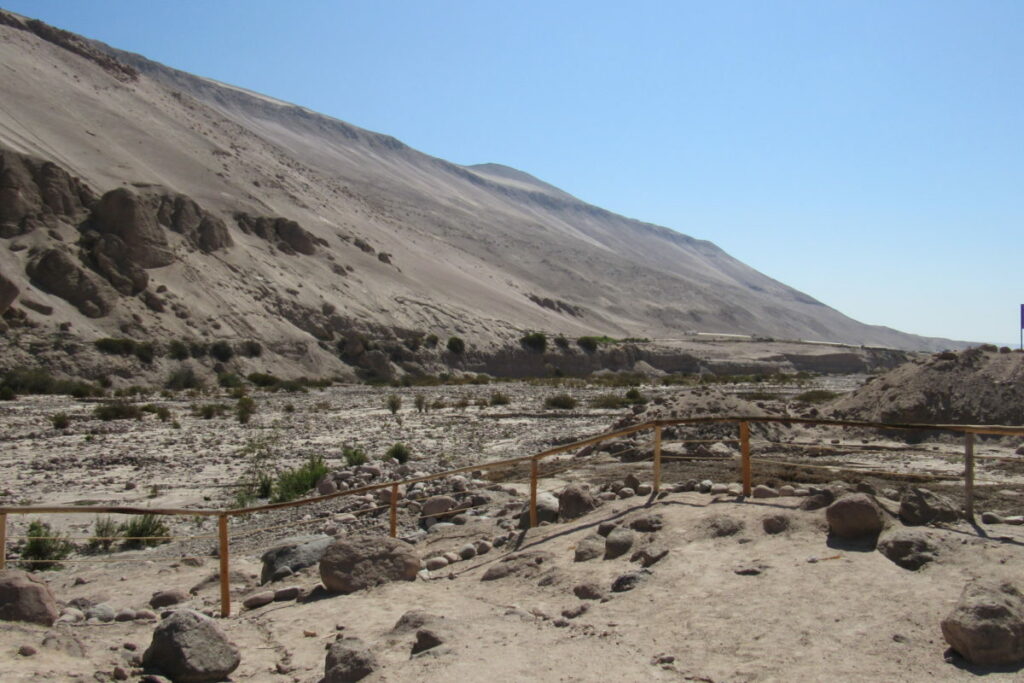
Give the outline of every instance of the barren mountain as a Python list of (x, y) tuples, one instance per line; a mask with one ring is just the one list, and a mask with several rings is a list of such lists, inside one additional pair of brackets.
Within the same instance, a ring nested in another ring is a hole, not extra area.
[(906, 348), (947, 348), (953, 344), (859, 323), (739, 262), (711, 243), (591, 206), (523, 172), (496, 164), (462, 166), (420, 153), (397, 140), (269, 97), (185, 73), (13, 14), (0, 12), (0, 240), (0, 308), (42, 327), (67, 329), (86, 339), (117, 334), (143, 339), (210, 338), (257, 339), (282, 354), (303, 358), (307, 366), (337, 360), (338, 342), (353, 336), (411, 339), (459, 335), (480, 351), (514, 344), (525, 329), (565, 334), (677, 338), (695, 330)]

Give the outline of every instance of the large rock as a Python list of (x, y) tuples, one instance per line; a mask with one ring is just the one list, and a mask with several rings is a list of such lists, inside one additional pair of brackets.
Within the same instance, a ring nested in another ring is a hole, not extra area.
[(91, 318), (98, 318), (109, 314), (113, 307), (116, 295), (108, 285), (81, 267), (70, 255), (60, 249), (52, 248), (43, 251), (33, 257), (25, 267), (32, 283), (40, 289), (60, 297), (72, 304), (84, 315)]
[(254, 234), (266, 240), (276, 243), (281, 250), (310, 255), (316, 253), (316, 245), (320, 240), (307, 231), (294, 221), (282, 217), (260, 216), (252, 216), (242, 213), (236, 213), (235, 218), (239, 227), (244, 232)]
[(325, 661), (325, 676), (322, 683), (350, 683), (361, 680), (369, 675), (378, 668), (378, 663), (374, 655), (364, 642), (357, 638), (342, 638), (331, 644), (328, 650)]
[(0, 571), (0, 621), (19, 621), (51, 626), (57, 620), (59, 613), (54, 597), (48, 586), (42, 581), (24, 571), (16, 570)]
[[(263, 563), (260, 582), (264, 584), (284, 574), (289, 574), (314, 565), (318, 563), (327, 549), (334, 541), (333, 537), (325, 535), (315, 535), (289, 538), (263, 553), (261, 559)], [(285, 571), (286, 567), (291, 572)]]
[(633, 547), (635, 540), (635, 534), (632, 530), (621, 527), (617, 527), (610, 532), (605, 540), (604, 559), (614, 559), (627, 553)]
[(152, 642), (143, 657), (144, 667), (157, 669), (176, 683), (197, 683), (223, 680), (239, 666), (241, 660), (238, 648), (230, 642), (214, 620), (193, 610), (178, 610), (159, 624), (154, 632)]
[(580, 562), (587, 561), (598, 558), (604, 553), (606, 540), (601, 536), (597, 534), (591, 534), (580, 540), (577, 544), (574, 555), (574, 562)]
[(938, 522), (956, 522), (960, 516), (956, 507), (947, 499), (923, 488), (913, 488), (902, 496), (900, 503), (899, 517), (904, 524), (914, 526), (925, 525)]
[(1013, 586), (1007, 583), (977, 581), (966, 585), (954, 610), (941, 622), (942, 634), (951, 647), (972, 663), (984, 665), (1006, 665), (1024, 662), (1024, 596)]
[(363, 535), (338, 540), (328, 547), (321, 558), (319, 568), (322, 582), (330, 592), (347, 593), (393, 581), (414, 580), (420, 568), (420, 561), (408, 544), (390, 537)]
[(878, 542), (877, 549), (886, 557), (902, 568), (914, 571), (919, 569), (926, 564), (935, 560), (938, 553), (938, 546), (933, 542), (928, 533), (922, 530), (900, 528), (887, 533)]
[(571, 484), (564, 489), (559, 497), (559, 517), (563, 520), (575, 519), (588, 513), (595, 509), (599, 504), (586, 485)]
[(18, 287), (10, 280), (0, 274), (0, 316), (7, 311), (7, 310), (17, 297), (19, 293)]
[(884, 525), (883, 513), (881, 508), (871, 496), (861, 493), (843, 495), (826, 509), (826, 516), (831, 533), (840, 538), (853, 539), (879, 534), (882, 530)]
[(423, 504), (421, 511), (421, 516), (425, 517), (438, 517), (458, 507), (457, 501), (450, 496), (438, 495), (427, 499)]
[(127, 188), (121, 187), (105, 193), (94, 206), (89, 223), (90, 227), (100, 233), (114, 235), (124, 243), (126, 256), (130, 262), (141, 268), (155, 268), (169, 265), (175, 261), (174, 255), (169, 246), (163, 228), (159, 225), (155, 213), (148, 203)]
[(233, 242), (223, 220), (207, 212), (188, 196), (177, 194), (166, 194), (155, 199), (157, 219), (159, 223), (184, 236), (194, 246), (207, 253), (232, 246)]
[(0, 236), (9, 238), (32, 230), (38, 223), (39, 218), (48, 215), (75, 217), (94, 201), (94, 195), (89, 188), (55, 164), (19, 154), (10, 150), (0, 150)]
[[(538, 523), (545, 522), (556, 523), (559, 518), (559, 500), (552, 493), (541, 493), (537, 495), (537, 519)], [(519, 528), (524, 529), (529, 528), (530, 524), (530, 516), (529, 505), (528, 502), (520, 516), (519, 524)]]

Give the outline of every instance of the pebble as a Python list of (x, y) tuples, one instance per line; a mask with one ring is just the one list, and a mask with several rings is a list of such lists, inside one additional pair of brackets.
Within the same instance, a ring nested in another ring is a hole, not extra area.
[(125, 608), (118, 611), (115, 616), (114, 620), (118, 622), (122, 622), (133, 621), (136, 619), (136, 614), (135, 610)]
[(436, 557), (432, 557), (427, 559), (424, 564), (425, 568), (430, 571), (438, 571), (448, 566), (449, 562), (445, 557), (440, 556)]
[(632, 497), (636, 494), (633, 489), (628, 487), (622, 487), (617, 493), (618, 498), (623, 499)]
[(714, 485), (712, 481), (707, 479), (702, 481), (698, 484), (697, 489), (700, 493), (709, 493)]
[(36, 648), (32, 646), (28, 645), (24, 645), (19, 648), (18, 653), (20, 656), (27, 657), (34, 656), (37, 652)]
[(448, 562), (450, 564), (457, 562), (461, 559), (457, 553), (448, 551), (442, 555)]
[(459, 549), (458, 553), (461, 559), (466, 560), (472, 559), (477, 555), (477, 551), (474, 545), (470, 543), (467, 543)]

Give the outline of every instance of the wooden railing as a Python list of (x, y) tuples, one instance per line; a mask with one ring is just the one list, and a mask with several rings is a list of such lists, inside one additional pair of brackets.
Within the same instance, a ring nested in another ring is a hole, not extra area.
[(107, 514), (217, 517), (221, 611), (223, 617), (230, 616), (229, 572), (230, 554), (229, 519), (236, 516), (310, 505), (341, 497), (357, 495), (390, 488), (389, 515), (389, 533), (394, 538), (397, 534), (399, 487), (474, 471), (489, 470), (530, 463), (530, 486), (529, 519), (531, 528), (538, 525), (537, 503), (540, 462), (545, 458), (647, 430), (653, 430), (652, 487), (654, 495), (660, 492), (662, 475), (662, 432), (664, 427), (686, 425), (737, 424), (740, 449), (739, 476), (744, 497), (751, 496), (753, 475), (750, 442), (750, 424), (794, 424), (886, 430), (937, 431), (963, 434), (965, 438), (964, 449), (964, 477), (965, 515), (972, 520), (974, 516), (974, 435), (1024, 436), (1024, 426), (877, 423), (873, 422), (808, 418), (750, 416), (723, 416), (653, 420), (607, 432), (527, 456), (476, 464), (410, 479), (373, 484), (354, 489), (285, 502), (225, 510), (178, 508), (141, 508), (118, 506), (0, 506), (0, 571), (6, 567), (7, 516), (14, 514)]

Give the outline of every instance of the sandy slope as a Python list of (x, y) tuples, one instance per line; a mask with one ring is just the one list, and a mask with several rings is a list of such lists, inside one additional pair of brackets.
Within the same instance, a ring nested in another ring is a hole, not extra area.
[[(231, 227), (235, 246), (210, 256), (180, 250), (178, 263), (151, 272), (152, 278), (193, 303), (192, 327), (209, 332), (212, 318), (226, 326), (216, 334), (310, 341), (310, 336), (284, 321), (256, 297), (254, 282), (313, 311), (327, 301), (352, 320), (466, 335), (483, 345), (514, 339), (527, 327), (565, 333), (673, 337), (686, 330), (731, 331), (790, 338), (823, 339), (903, 347), (948, 345), (861, 324), (737, 262), (712, 244), (589, 206), (524, 173), (493, 164), (467, 168), (424, 155), (394, 140), (277, 100), (169, 69), (140, 57), (98, 46), (141, 72), (134, 80), (20, 29), (0, 25), (1, 145), (59, 163), (101, 193), (125, 183), (160, 186), (188, 195), (232, 224), (232, 212), (289, 217), (328, 243), (315, 257), (288, 257)], [(156, 335), (182, 332), (186, 324), (128, 304), (116, 319), (139, 315)], [(90, 335), (119, 321), (91, 322), (58, 305), (58, 315)], [(25, 252), (4, 257), (0, 269), (22, 286)], [(542, 307), (528, 296), (555, 299), (582, 310), (579, 316)], [(392, 266), (353, 246), (356, 237), (391, 256)], [(353, 266), (352, 276), (339, 278), (333, 264)], [(43, 238), (32, 234), (20, 240), (34, 246)]]

